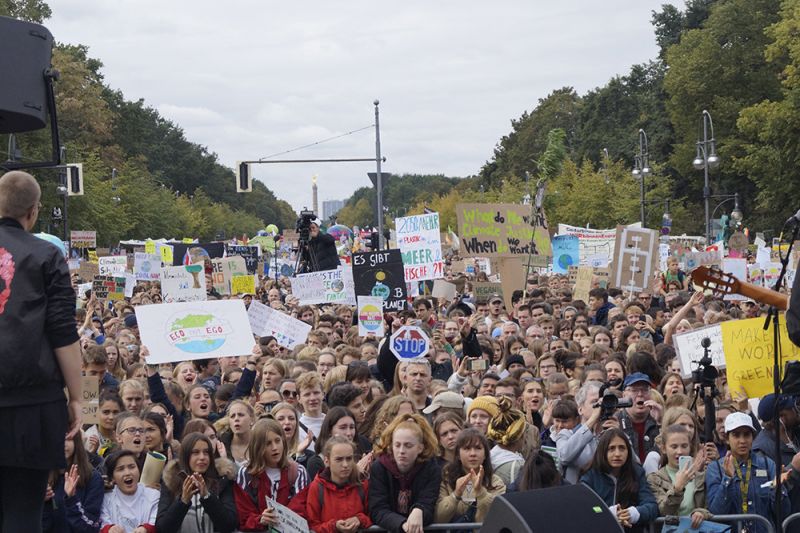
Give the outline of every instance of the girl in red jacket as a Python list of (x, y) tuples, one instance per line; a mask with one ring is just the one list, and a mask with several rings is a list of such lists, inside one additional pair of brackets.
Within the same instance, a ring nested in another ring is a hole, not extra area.
[(285, 434), (280, 424), (272, 419), (262, 419), (257, 422), (252, 429), (248, 452), (249, 462), (239, 470), (234, 491), (234, 495), (241, 531), (264, 531), (278, 522), (277, 512), (269, 505), (269, 501), (274, 500), (302, 515), (305, 509), (305, 488), (308, 483), (308, 477), (304, 467), (289, 459)]
[(356, 448), (353, 440), (339, 435), (327, 440), (322, 451), (325, 467), (310, 484), (308, 489), (305, 514), (310, 528), (317, 533), (353, 533), (358, 530), (370, 527), (372, 523), (369, 517), (367, 503), (368, 481), (359, 481), (358, 469), (354, 459)]

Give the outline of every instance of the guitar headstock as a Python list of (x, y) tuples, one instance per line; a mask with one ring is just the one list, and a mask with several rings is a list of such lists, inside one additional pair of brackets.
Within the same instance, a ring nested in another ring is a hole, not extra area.
[(716, 267), (701, 266), (694, 269), (691, 273), (691, 278), (693, 282), (701, 287), (703, 291), (711, 291), (714, 296), (721, 297), (730, 294), (738, 293), (740, 289), (740, 281), (734, 276)]

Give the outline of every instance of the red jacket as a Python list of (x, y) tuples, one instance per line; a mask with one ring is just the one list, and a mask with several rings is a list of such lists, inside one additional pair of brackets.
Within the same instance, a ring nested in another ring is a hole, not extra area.
[(343, 487), (338, 486), (330, 480), (329, 470), (327, 468), (315, 478), (308, 487), (305, 515), (310, 529), (317, 533), (337, 533), (336, 522), (355, 516), (359, 518), (362, 530), (370, 527), (372, 522), (368, 515), (368, 505), (367, 501), (368, 489), (368, 480), (363, 481), (360, 485), (349, 484)]
[[(252, 476), (246, 472), (246, 467), (242, 467), (239, 471), (234, 489), (234, 495), (241, 531), (263, 531), (268, 529), (260, 523), (260, 517), (266, 507), (267, 498), (271, 498), (271, 484), (266, 472), (262, 471), (257, 476)], [(289, 467), (283, 469), (281, 473), (281, 479), (275, 499), (278, 503), (286, 506), (296, 513), (303, 515), (305, 510), (305, 496), (307, 489), (308, 477), (304, 468), (291, 461)]]

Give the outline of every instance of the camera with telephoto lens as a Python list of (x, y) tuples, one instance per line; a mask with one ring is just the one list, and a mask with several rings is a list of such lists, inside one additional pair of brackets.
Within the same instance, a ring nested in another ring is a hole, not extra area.
[(707, 337), (702, 339), (701, 345), (705, 350), (705, 354), (700, 360), (695, 362), (698, 368), (692, 371), (692, 380), (694, 384), (705, 386), (715, 386), (715, 381), (719, 375), (719, 370), (711, 363), (713, 362), (708, 350), (711, 344), (711, 340)]
[(309, 235), (311, 222), (317, 218), (313, 211), (307, 210), (301, 211), (296, 223), (296, 230), (298, 233), (300, 242), (307, 242), (311, 236)]
[(627, 398), (621, 399), (617, 396), (613, 390), (608, 390), (612, 385), (611, 383), (607, 382), (601, 386), (599, 393), (600, 400), (592, 407), (600, 407), (600, 421), (603, 422), (612, 418), (618, 409), (632, 407), (633, 403), (632, 400)]

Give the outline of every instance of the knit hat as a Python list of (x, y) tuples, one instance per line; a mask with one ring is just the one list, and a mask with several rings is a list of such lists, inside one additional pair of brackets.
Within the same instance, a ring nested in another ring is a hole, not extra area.
[(493, 417), (488, 426), (487, 437), (494, 442), (503, 446), (508, 446), (513, 444), (519, 440), (524, 436), (526, 422), (524, 413), (514, 408), (510, 399), (504, 396), (498, 401), (499, 413)]
[(493, 418), (499, 413), (498, 400), (492, 396), (479, 396), (472, 401), (467, 412), (467, 419), (473, 410), (478, 409), (485, 411)]

